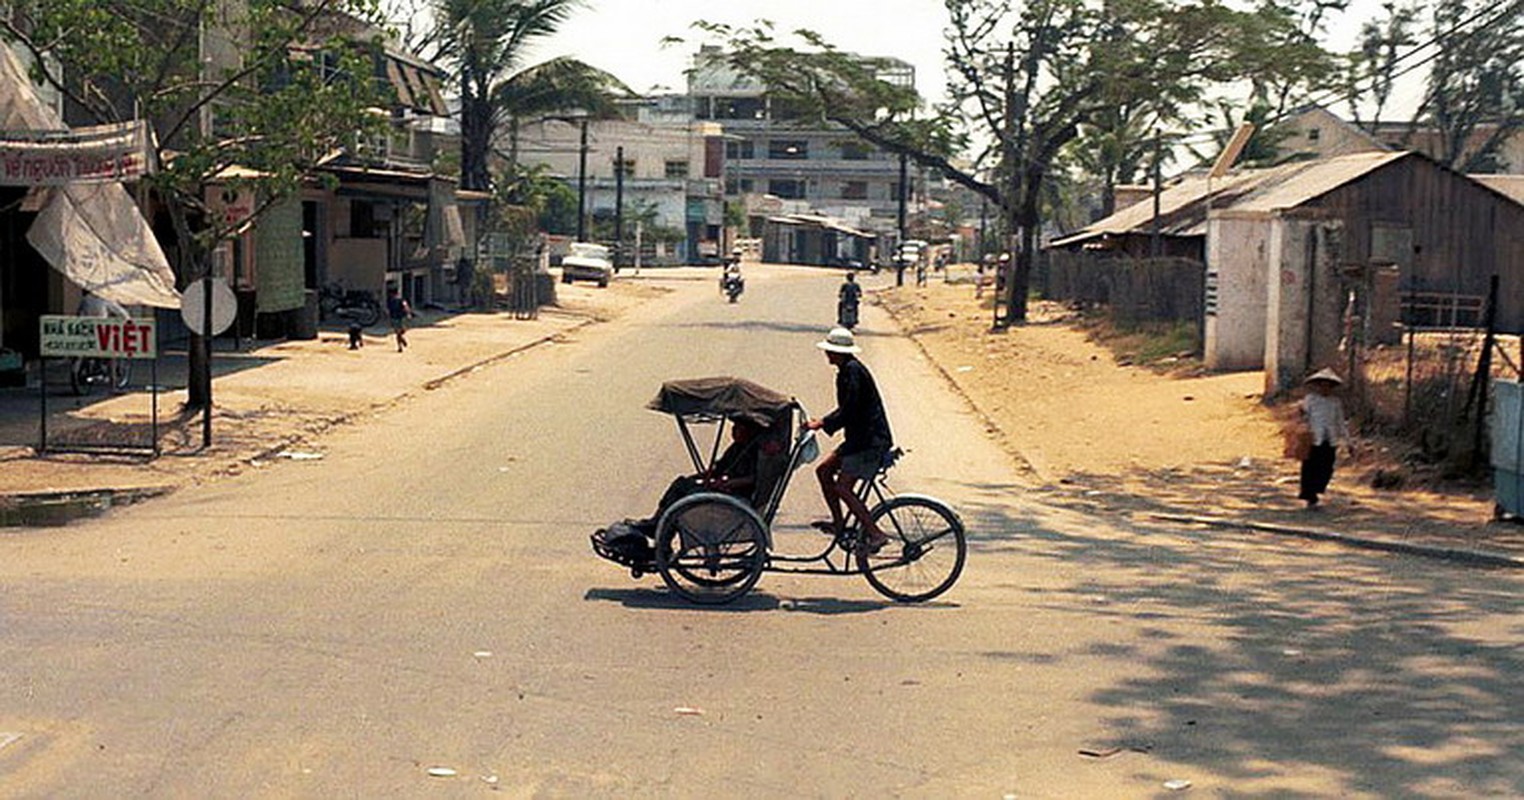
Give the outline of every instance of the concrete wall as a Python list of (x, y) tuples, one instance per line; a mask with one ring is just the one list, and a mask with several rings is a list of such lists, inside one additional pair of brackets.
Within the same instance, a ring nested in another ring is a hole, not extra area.
[(1271, 273), (1278, 277), (1268, 282), (1266, 317), (1265, 393), (1267, 397), (1297, 386), (1306, 374), (1324, 366), (1337, 366), (1337, 352), (1342, 315), (1342, 293), (1339, 289), (1337, 265), (1342, 251), (1342, 225), (1336, 221), (1302, 218), (1279, 214), (1271, 221), (1268, 254)]
[(1267, 285), (1270, 272), (1270, 252), (1271, 220), (1263, 215), (1237, 215), (1227, 212), (1214, 215), (1208, 222), (1207, 288), (1204, 341), (1204, 361), (1207, 369), (1224, 371), (1259, 369), (1264, 366), (1266, 353)]
[(372, 292), (378, 300), (384, 297), (384, 286), (387, 262), (387, 241), (383, 239), (349, 238), (334, 238), (330, 247), (328, 280), (337, 282), (346, 289), (357, 289)]

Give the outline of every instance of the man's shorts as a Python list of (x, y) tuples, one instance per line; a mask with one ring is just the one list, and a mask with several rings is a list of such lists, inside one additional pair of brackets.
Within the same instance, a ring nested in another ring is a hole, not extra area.
[(843, 455), (841, 459), (841, 471), (845, 474), (858, 479), (870, 479), (877, 475), (887, 456), (889, 449), (876, 447)]

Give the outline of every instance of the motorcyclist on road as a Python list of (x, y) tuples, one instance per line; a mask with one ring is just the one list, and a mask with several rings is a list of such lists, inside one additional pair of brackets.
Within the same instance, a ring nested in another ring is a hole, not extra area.
[(732, 302), (744, 289), (744, 279), (741, 273), (740, 260), (741, 252), (738, 248), (733, 250), (730, 258), (726, 260), (725, 270), (721, 279), (721, 290), (730, 296)]

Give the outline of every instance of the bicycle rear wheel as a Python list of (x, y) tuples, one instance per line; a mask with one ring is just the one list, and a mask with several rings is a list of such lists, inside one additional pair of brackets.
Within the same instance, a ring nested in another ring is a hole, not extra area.
[(750, 507), (731, 496), (703, 493), (689, 496), (673, 504), (660, 518), (656, 535), (656, 565), (665, 583), (677, 594), (694, 603), (719, 604), (730, 602), (746, 594), (757, 583), (767, 559), (767, 533), (764, 523)]
[(108, 372), (112, 388), (117, 391), (123, 391), (128, 387), (131, 381), (132, 361), (124, 358), (110, 359)]
[(869, 583), (883, 595), (900, 602), (922, 602), (939, 596), (956, 582), (965, 563), (967, 546), (964, 526), (957, 514), (944, 504), (932, 498), (912, 495), (904, 495), (890, 499), (873, 510), (870, 518), (890, 540), (876, 555), (858, 550), (857, 563)]

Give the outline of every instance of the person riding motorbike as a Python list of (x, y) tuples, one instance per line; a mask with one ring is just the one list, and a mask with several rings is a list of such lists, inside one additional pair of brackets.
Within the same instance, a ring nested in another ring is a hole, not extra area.
[(732, 258), (727, 260), (724, 273), (721, 278), (721, 291), (729, 296), (730, 301), (734, 302), (744, 290), (744, 279), (741, 273), (740, 262), (740, 254), (738, 250), (732, 252)]

